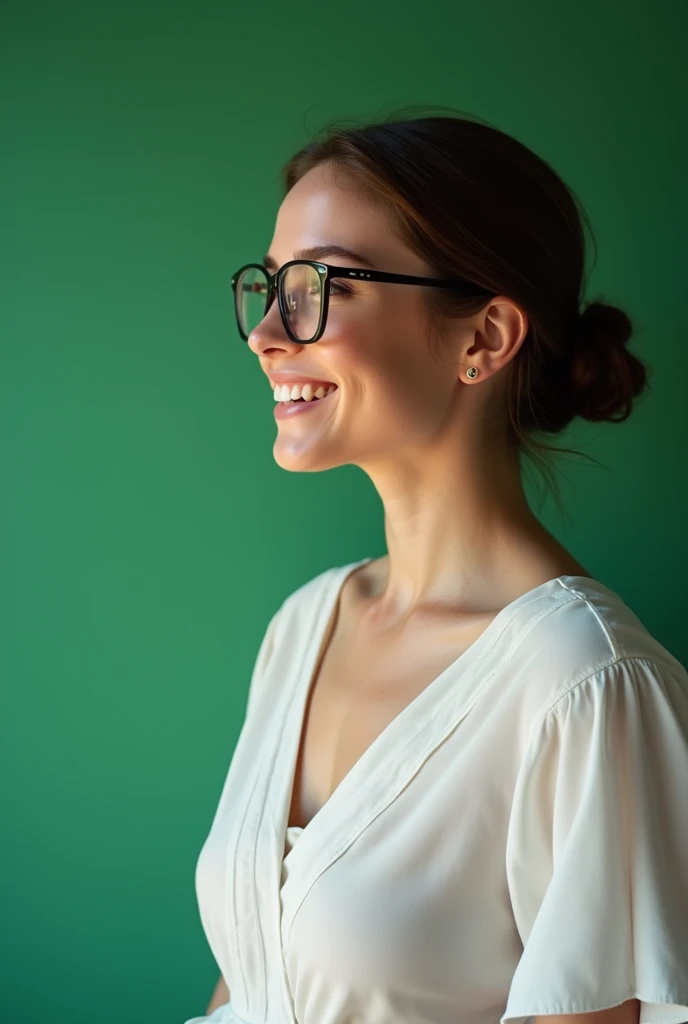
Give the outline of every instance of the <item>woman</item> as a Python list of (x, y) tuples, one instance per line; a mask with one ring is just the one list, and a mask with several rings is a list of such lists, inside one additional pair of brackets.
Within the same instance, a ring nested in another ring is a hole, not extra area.
[(286, 471), (313, 472), (353, 463), (368, 473), (384, 505), (387, 555), (331, 568), (291, 593), (268, 623), (251, 679), (246, 719), (197, 868), (196, 883), (204, 930), (222, 973), (205, 1020), (254, 1024), (484, 1024), (559, 1021), (593, 1024), (677, 1024), (688, 1019), (688, 673), (649, 633), (630, 609), (550, 534), (529, 507), (522, 485), (521, 455), (542, 459), (542, 433), (557, 434), (577, 415), (593, 421), (625, 419), (646, 385), (646, 367), (626, 347), (632, 324), (621, 310), (598, 301), (581, 309), (585, 246), (579, 204), (551, 168), (515, 139), (471, 118), (427, 117), (332, 130), (293, 157), (284, 170), (285, 193), (264, 265), (246, 265), (233, 278), (239, 329), (274, 391), (277, 425), (274, 458)]

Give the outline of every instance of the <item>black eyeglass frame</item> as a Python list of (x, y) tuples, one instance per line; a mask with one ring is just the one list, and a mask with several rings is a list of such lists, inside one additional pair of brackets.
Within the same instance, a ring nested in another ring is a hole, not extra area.
[[(290, 340), (298, 344), (313, 344), (321, 338), (326, 328), (329, 305), (329, 293), (328, 282), (334, 278), (343, 278), (433, 287), (450, 288), (469, 297), (477, 297), (483, 293), (486, 298), (497, 293), (483, 289), (466, 279), (458, 278), (452, 280), (429, 278), (358, 268), (336, 266), (318, 261), (306, 260), (292, 260), (284, 264), (272, 275), (263, 264), (253, 263), (245, 264), (234, 273), (231, 279), (237, 325), (241, 338), (247, 342), (249, 337), (244, 332), (240, 323), (237, 296), (237, 285), (240, 275), (247, 270), (254, 268), (262, 271), (267, 279), (267, 290), (264, 317), (271, 306), (276, 293), (283, 326)], [(285, 273), (292, 265), (309, 265), (320, 275), (322, 300), (318, 326), (313, 337), (307, 341), (295, 337), (288, 323), (285, 301), (281, 285)]]

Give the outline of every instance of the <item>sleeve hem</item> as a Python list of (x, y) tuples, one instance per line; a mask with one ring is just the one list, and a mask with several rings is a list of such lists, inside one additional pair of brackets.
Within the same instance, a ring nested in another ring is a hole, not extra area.
[(584, 1006), (558, 1005), (553, 1008), (541, 1008), (528, 1011), (522, 1010), (505, 1011), (499, 1020), (499, 1024), (505, 1024), (506, 1020), (514, 1024), (525, 1024), (538, 1016), (560, 1015), (599, 1012), (615, 1007), (633, 998), (640, 999), (640, 1009), (639, 1024), (688, 1024), (688, 993), (684, 1003), (669, 995), (664, 998), (642, 999), (639, 995), (632, 993), (617, 999), (611, 1003)]

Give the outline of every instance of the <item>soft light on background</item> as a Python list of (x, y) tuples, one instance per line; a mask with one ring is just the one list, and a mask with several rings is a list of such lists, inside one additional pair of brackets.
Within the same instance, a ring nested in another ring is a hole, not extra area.
[(369, 119), (406, 104), (446, 104), (474, 113), (520, 139), (552, 164), (588, 207), (600, 249), (588, 292), (627, 309), (638, 329), (629, 346), (652, 366), (651, 388), (624, 425), (577, 423), (554, 443), (580, 445), (606, 467), (566, 460), (561, 491), (571, 519), (561, 519), (550, 501), (542, 507), (542, 520), (582, 563), (620, 594), (662, 644), (688, 663), (685, 615), (687, 431), (685, 310), (688, 166), (685, 129), (688, 4), (677, 2), (539, 2), (302, 4), (13, 2), (4, 6), (0, 69), (4, 110), (2, 320), (2, 822), (0, 1019), (17, 1024), (176, 1024), (205, 1010), (219, 972), (200, 929), (193, 874), (242, 722), (250, 672), (268, 619), (287, 594), (325, 568), (384, 553), (383, 510), (368, 478), (352, 465), (321, 474), (289, 474), (273, 463), (273, 398), (256, 358), (240, 340), (232, 319), (229, 278), (241, 263), (259, 260), (270, 242), (279, 201), (278, 168), (320, 125), (334, 117)]

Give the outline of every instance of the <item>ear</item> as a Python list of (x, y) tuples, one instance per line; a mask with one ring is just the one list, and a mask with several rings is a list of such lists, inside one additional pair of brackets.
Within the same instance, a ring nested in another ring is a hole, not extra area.
[(482, 381), (499, 371), (515, 357), (527, 335), (530, 326), (528, 317), (522, 305), (507, 297), (501, 295), (490, 299), (483, 309), (470, 319), (470, 330), (467, 334), (465, 322), (462, 331), (463, 343), (460, 347), (460, 360), (459, 371), (462, 379), (466, 380), (466, 370), (473, 365), (478, 369), (477, 379)]

